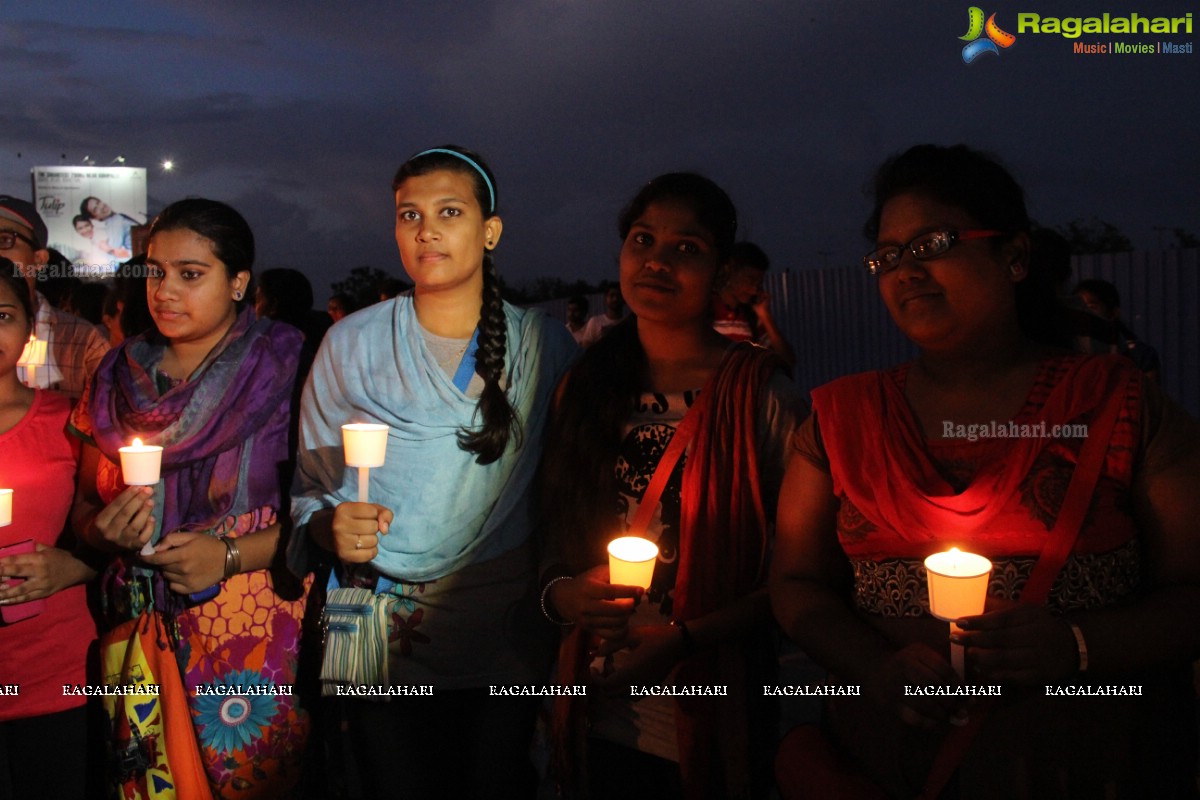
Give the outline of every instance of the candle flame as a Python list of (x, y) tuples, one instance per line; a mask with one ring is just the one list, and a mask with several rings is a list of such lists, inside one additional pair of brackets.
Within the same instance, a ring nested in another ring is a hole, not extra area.
[(143, 443), (141, 439), (135, 437), (132, 444), (133, 447), (142, 447)]

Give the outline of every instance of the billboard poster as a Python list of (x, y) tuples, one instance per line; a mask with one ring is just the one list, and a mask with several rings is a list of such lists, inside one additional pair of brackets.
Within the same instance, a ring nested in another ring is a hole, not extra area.
[(102, 277), (112, 274), (118, 265), (135, 254), (133, 227), (146, 223), (147, 208), (146, 169), (133, 167), (48, 166), (32, 168), (34, 204), (48, 227), (48, 247), (58, 250), (73, 263), (76, 275)]

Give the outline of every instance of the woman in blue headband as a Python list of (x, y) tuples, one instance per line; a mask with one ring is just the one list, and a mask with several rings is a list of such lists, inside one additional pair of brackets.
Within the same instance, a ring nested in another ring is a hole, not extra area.
[[(292, 508), (295, 521), (321, 549), (336, 556), (335, 580), (343, 587), (369, 586), (368, 615), (386, 635), (386, 653), (372, 682), (392, 693), (382, 697), (344, 671), (323, 669), (326, 694), (360, 694), (346, 703), (350, 737), (367, 796), (382, 796), (391, 788), (412, 796), (533, 797), (535, 779), (528, 753), (538, 700), (492, 694), (489, 687), (543, 684), (548, 674), (547, 630), (538, 622), (528, 491), (541, 451), (542, 427), (553, 390), (577, 348), (562, 324), (503, 303), (492, 255), (502, 232), (495, 181), (479, 155), (450, 146), (420, 152), (401, 166), (393, 181), (396, 241), (414, 291), (355, 313), (330, 330), (318, 354), (302, 400), (298, 473)], [(369, 422), (389, 425), (385, 465), (370, 472), (370, 503), (358, 502), (357, 474), (345, 466), (340, 425)], [(337, 638), (355, 624), (339, 622), (341, 589), (327, 606), (326, 668), (343, 646)], [(350, 659), (364, 658), (374, 641), (345, 644)], [(432, 687), (432, 696), (406, 696), (411, 687)], [(293, 569), (303, 569), (302, 553), (293, 553)]]

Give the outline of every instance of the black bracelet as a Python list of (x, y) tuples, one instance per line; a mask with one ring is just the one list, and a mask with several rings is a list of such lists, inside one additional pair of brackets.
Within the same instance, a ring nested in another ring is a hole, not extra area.
[(671, 625), (675, 627), (680, 631), (684, 648), (685, 654), (689, 656), (694, 654), (698, 651), (698, 646), (691, 634), (685, 622), (677, 620), (672, 620)]

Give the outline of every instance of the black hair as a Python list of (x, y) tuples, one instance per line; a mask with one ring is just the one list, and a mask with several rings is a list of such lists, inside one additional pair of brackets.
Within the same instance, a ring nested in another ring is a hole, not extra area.
[(77, 226), (81, 222), (87, 222), (90, 226), (92, 223), (92, 218), (86, 214), (80, 213), (82, 214), (75, 215), (72, 219), (72, 225)]
[(81, 281), (70, 288), (68, 296), (71, 313), (86, 320), (94, 325), (101, 325), (104, 303), (108, 288), (102, 283), (86, 283)]
[(770, 262), (766, 253), (756, 244), (746, 241), (734, 243), (730, 257), (731, 269), (746, 268), (765, 272), (769, 270)]
[(266, 298), (266, 309), (263, 316), (287, 323), (302, 329), (307, 321), (307, 316), (313, 305), (314, 299), (311, 283), (302, 272), (289, 268), (274, 268), (263, 271), (256, 279), (257, 289)]
[[(1029, 234), (1031, 225), (1022, 188), (1003, 165), (994, 157), (961, 144), (947, 147), (922, 143), (889, 158), (876, 172), (873, 183), (874, 207), (863, 229), (870, 241), (877, 241), (882, 210), (888, 201), (903, 194), (918, 194), (966, 212), (983, 227), (1001, 231), (1006, 236), (995, 239), (995, 247), (1002, 247), (1016, 237)], [(1014, 285), (1018, 323), (1023, 333), (1032, 340), (1055, 347), (1070, 347), (1070, 329), (1065, 310), (1059, 302), (1055, 275), (1040, 258), (1028, 260), (1026, 277)]]
[(1030, 234), (1031, 249), (1030, 254), (1031, 270), (1044, 272), (1060, 292), (1064, 289), (1071, 276), (1071, 245), (1061, 233), (1049, 228), (1037, 227)]
[(358, 299), (351, 294), (342, 292), (335, 294), (330, 298), (330, 302), (336, 301), (342, 308), (344, 313), (348, 315), (360, 309), (360, 305)]
[(99, 198), (94, 196), (88, 196), (83, 199), (80, 204), (80, 216), (86, 216), (89, 220), (93, 218), (87, 208), (88, 204), (91, 200), (95, 200), (99, 201)]
[(699, 174), (687, 172), (680, 172), (661, 175), (647, 183), (634, 197), (618, 217), (618, 231), (623, 241), (634, 223), (650, 205), (659, 202), (675, 202), (681, 204), (693, 213), (697, 220), (712, 236), (718, 260), (723, 264), (729, 260), (736, 236), (737, 224), (736, 210), (727, 193), (713, 181)]
[(1086, 292), (1094, 295), (1110, 315), (1115, 313), (1120, 306), (1120, 299), (1118, 290), (1112, 283), (1098, 279), (1085, 279), (1076, 284), (1071, 294), (1077, 295), (1081, 292)]
[[(611, 536), (618, 494), (615, 471), (624, 426), (635, 411), (642, 392), (650, 388), (649, 362), (638, 335), (636, 315), (630, 314), (586, 350), (565, 381), (548, 428), (537, 492), (540, 520), (539, 535), (560, 537), (561, 551), (573, 573), (605, 561), (605, 543)], [(736, 209), (726, 192), (709, 179), (692, 173), (674, 173), (658, 177), (642, 188), (618, 218), (618, 229), (623, 239), (648, 206), (659, 201), (675, 201), (688, 208), (713, 239), (719, 260), (727, 261), (736, 237)]]
[(115, 282), (106, 290), (102, 305), (102, 316), (117, 317), (121, 312), (122, 294), (120, 285)]
[(0, 278), (15, 294), (26, 316), (27, 332), (32, 331), (35, 321), (35, 314), (32, 297), (28, 283), (15, 263), (6, 257), (0, 257)]
[(145, 254), (140, 254), (121, 264), (114, 278), (114, 285), (118, 290), (121, 304), (119, 324), (124, 338), (131, 338), (148, 331), (157, 332), (157, 327), (149, 310), (147, 294), (146, 259)]
[[(491, 251), (485, 249), (483, 256), (483, 285), (476, 357), (476, 372), (485, 383), (476, 407), (483, 424), (476, 430), (463, 429), (459, 433), (459, 444), (463, 449), (477, 454), (476, 463), (491, 464), (504, 453), (512, 436), (519, 444), (521, 435), (520, 422), (505, 393), (502, 384), (507, 343), (506, 322), (500, 282)], [(446, 170), (470, 177), (476, 198), (485, 219), (495, 216), (498, 202), (495, 177), (481, 156), (469, 150), (453, 145), (446, 145), (413, 156), (398, 169), (392, 181), (392, 189), (395, 193), (409, 178)]]
[(379, 300), (391, 299), (413, 287), (409, 283), (396, 277), (388, 276), (380, 280), (377, 285), (377, 289), (379, 296)]
[[(241, 214), (225, 203), (203, 198), (188, 198), (170, 204), (154, 220), (150, 229), (148, 240), (152, 240), (157, 233), (174, 230), (189, 230), (211, 242), (213, 254), (224, 264), (227, 278), (231, 280), (240, 272), (251, 273), (255, 255), (254, 236), (248, 224)], [(242, 298), (236, 301), (238, 305), (249, 301), (244, 293)]]

